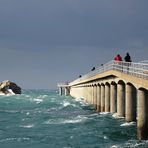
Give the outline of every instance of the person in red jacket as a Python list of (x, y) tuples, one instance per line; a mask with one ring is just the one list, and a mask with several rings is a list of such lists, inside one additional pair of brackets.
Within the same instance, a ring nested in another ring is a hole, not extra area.
[(120, 54), (116, 54), (118, 55), (113, 59), (116, 61), (122, 61), (122, 56), (121, 58)]
[(117, 54), (115, 58), (114, 57), (116, 68), (116, 70), (123, 71), (123, 66), (122, 63), (123, 65), (122, 60), (122, 56), (121, 58), (120, 54)]

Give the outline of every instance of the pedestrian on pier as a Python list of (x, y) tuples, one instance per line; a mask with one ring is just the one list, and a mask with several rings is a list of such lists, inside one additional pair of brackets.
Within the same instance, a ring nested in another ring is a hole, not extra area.
[(128, 52), (127, 51), (125, 58), (124, 57), (125, 62), (132, 62), (131, 58)]
[(120, 54), (117, 54), (115, 58), (114, 59), (116, 62), (115, 61), (116, 67), (115, 69), (121, 71), (119, 70), (123, 71), (122, 60), (122, 56), (121, 58)]
[(129, 62), (132, 62), (131, 58), (128, 52), (127, 51), (125, 58), (124, 57), (125, 62), (128, 62), (126, 63), (125, 64), (125, 65), (127, 68), (127, 73), (129, 73), (129, 66), (132, 64)]
[(94, 67), (90, 70), (93, 71), (95, 70), (95, 67)]
[(122, 61), (122, 56), (121, 58), (120, 54), (117, 54), (115, 58), (113, 59), (116, 61)]

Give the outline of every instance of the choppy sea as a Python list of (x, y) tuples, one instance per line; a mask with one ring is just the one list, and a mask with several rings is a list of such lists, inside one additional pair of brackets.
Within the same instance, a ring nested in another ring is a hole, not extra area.
[(128, 147), (135, 148), (148, 147), (148, 141), (140, 141), (136, 140), (136, 123), (127, 124), (124, 119), (116, 119), (110, 114), (104, 113), (100, 114), (95, 112), (94, 108), (90, 105), (85, 103), (80, 99), (74, 99), (71, 97), (59, 96), (57, 91), (39, 90), (23, 90), (22, 95), (4, 96), (0, 96), (0, 148), (121, 148)]

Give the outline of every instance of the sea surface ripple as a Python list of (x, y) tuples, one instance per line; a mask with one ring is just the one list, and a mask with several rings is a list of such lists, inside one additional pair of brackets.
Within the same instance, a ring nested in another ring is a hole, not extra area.
[(80, 99), (74, 99), (70, 97), (59, 96), (57, 91), (39, 90), (23, 90), (22, 95), (4, 96), (0, 96), (0, 148), (120, 148), (129, 147), (133, 148), (148, 147), (148, 141), (140, 141), (136, 140), (136, 123), (127, 124), (124, 119), (116, 119), (110, 114), (103, 113), (103, 114), (96, 113), (93, 106), (89, 105), (85, 103)]

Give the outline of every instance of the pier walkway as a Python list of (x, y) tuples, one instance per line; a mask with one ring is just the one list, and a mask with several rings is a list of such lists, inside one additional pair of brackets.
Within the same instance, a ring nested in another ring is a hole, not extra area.
[(137, 121), (137, 135), (138, 139), (143, 140), (148, 139), (148, 61), (144, 61), (136, 63), (134, 62), (129, 63), (127, 62), (123, 62), (111, 61), (98, 67), (94, 70), (83, 76), (69, 83), (63, 84), (62, 85), (58, 84), (59, 90), (64, 89), (66, 95), (70, 95), (75, 98), (83, 98), (87, 102), (95, 106), (97, 112), (109, 112), (113, 114), (116, 113), (116, 115), (120, 117), (125, 117), (126, 122), (130, 122)]

